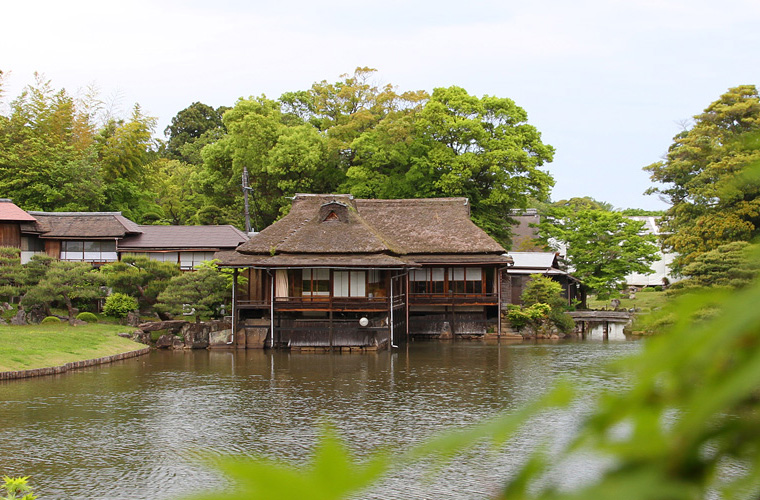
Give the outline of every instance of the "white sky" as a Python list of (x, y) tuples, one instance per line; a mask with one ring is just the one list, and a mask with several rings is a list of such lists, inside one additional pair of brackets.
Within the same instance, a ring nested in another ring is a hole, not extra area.
[(265, 94), (272, 99), (287, 91), (308, 89), (315, 80), (334, 82), (360, 65), (378, 69), (378, 83), (392, 83), (401, 91), (459, 85), (471, 94), (510, 97), (528, 112), (529, 120), (558, 151), (549, 168), (556, 180), (553, 200), (587, 195), (621, 208), (667, 208), (657, 197), (642, 194), (651, 184), (642, 167), (660, 159), (683, 124), (732, 86), (760, 83), (760, 2), (754, 0), (600, 0), (404, 1), (362, 2), (358, 0), (202, 1), (16, 1), (5, 3), (0, 20), (0, 70), (11, 73), (6, 83), (6, 99), (15, 97), (37, 70), (70, 93), (94, 83), (105, 98), (116, 96), (125, 114), (135, 101), (159, 121), (159, 136), (173, 116), (193, 102), (232, 106), (238, 98)]

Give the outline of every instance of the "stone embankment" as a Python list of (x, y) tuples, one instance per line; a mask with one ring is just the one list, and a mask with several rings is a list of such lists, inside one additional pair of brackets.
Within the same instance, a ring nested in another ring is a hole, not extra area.
[[(150, 322), (140, 324), (131, 336), (132, 340), (161, 349), (204, 349), (218, 347), (227, 347), (232, 339), (231, 323), (228, 321), (216, 320), (197, 323), (180, 320)], [(159, 332), (157, 339), (155, 332)]]
[(88, 367), (112, 362), (139, 356), (146, 354), (150, 352), (150, 347), (146, 347), (141, 349), (109, 356), (98, 358), (67, 363), (61, 366), (42, 368), (27, 370), (0, 372), (0, 380), (8, 380), (35, 377), (40, 376), (61, 374), (73, 369)]

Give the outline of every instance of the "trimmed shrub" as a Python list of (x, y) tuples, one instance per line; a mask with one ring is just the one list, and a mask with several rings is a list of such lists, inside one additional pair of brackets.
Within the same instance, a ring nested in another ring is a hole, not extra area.
[(61, 323), (61, 321), (59, 318), (52, 316), (48, 316), (43, 319), (40, 324), (50, 324)]
[(84, 321), (88, 323), (97, 323), (98, 319), (96, 315), (90, 312), (80, 312), (76, 317), (77, 320)]
[(129, 312), (138, 310), (138, 301), (134, 297), (121, 293), (115, 293), (107, 297), (103, 310), (104, 314), (111, 317), (122, 318), (126, 317)]

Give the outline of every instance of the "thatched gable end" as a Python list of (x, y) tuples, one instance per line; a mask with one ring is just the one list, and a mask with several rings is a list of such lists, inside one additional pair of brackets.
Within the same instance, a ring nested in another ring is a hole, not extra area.
[(320, 222), (336, 222), (347, 223), (349, 222), (348, 211), (348, 207), (346, 204), (335, 201), (323, 204), (320, 208), (319, 215)]

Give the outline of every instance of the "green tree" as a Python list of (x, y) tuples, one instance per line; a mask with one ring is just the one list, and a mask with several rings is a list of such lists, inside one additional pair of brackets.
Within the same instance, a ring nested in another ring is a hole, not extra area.
[(93, 141), (91, 115), (77, 109), (76, 101), (63, 90), (58, 91), (41, 75), (36, 75), (36, 83), (26, 87), (10, 105), (10, 115), (0, 120), (0, 192), (12, 193), (16, 203), (28, 210), (98, 210), (104, 200), (102, 179), (91, 146)]
[(620, 214), (627, 216), (650, 216), (661, 217), (665, 215), (665, 210), (649, 210), (637, 208), (628, 208), (626, 209), (620, 210)]
[(460, 87), (436, 88), (415, 122), (415, 133), (427, 150), (423, 156), (414, 159), (406, 177), (420, 197), (441, 196), (465, 196), (471, 201), (473, 221), (499, 241), (508, 245), (510, 236), (508, 221), (510, 208), (527, 208), (529, 199), (546, 200), (554, 183), (550, 174), (539, 167), (552, 160), (554, 152), (552, 147), (541, 142), (541, 135), (535, 127), (527, 123), (527, 113), (510, 99), (487, 96), (480, 98), (470, 95)]
[(158, 296), (166, 287), (170, 279), (180, 274), (179, 265), (172, 263), (153, 260), (146, 256), (126, 254), (122, 256), (121, 260), (102, 266), (100, 270), (109, 286), (116, 292), (139, 298), (141, 307), (149, 307), (156, 304)]
[(594, 210), (615, 211), (613, 206), (609, 203), (605, 202), (601, 202), (589, 196), (583, 197), (574, 197), (567, 200), (561, 200), (550, 204), (554, 207), (564, 207), (576, 212), (583, 210)]
[(201, 317), (208, 317), (217, 315), (220, 306), (230, 300), (230, 296), (227, 290), (227, 279), (217, 270), (210, 267), (204, 267), (195, 271), (183, 273), (170, 279), (165, 289), (159, 294), (156, 309), (162, 312), (167, 312), (175, 315), (186, 314), (194, 310), (196, 322), (200, 322)]
[(671, 290), (675, 292), (711, 287), (723, 287), (731, 289), (741, 288), (751, 283), (760, 274), (760, 261), (754, 258), (758, 251), (758, 246), (742, 241), (738, 241), (722, 245), (715, 249), (698, 255), (683, 269), (683, 273), (687, 278), (672, 285)]
[(62, 302), (68, 310), (69, 322), (73, 321), (76, 315), (74, 308), (74, 300), (80, 299), (93, 300), (105, 296), (101, 286), (105, 283), (101, 274), (88, 263), (83, 262), (53, 261), (43, 278), (25, 294), (21, 302), (24, 307), (40, 304), (48, 306), (54, 302)]
[(300, 192), (319, 192), (330, 187), (319, 182), (325, 163), (325, 138), (313, 126), (306, 124), (290, 126), (283, 123), (280, 103), (262, 97), (254, 99), (241, 99), (223, 117), (228, 133), (221, 139), (203, 149), (204, 168), (198, 176), (197, 186), (206, 199), (205, 206), (214, 207), (228, 220), (234, 221), (242, 226), (242, 201), (241, 180), (243, 167), (247, 167), (252, 191), (252, 210), (257, 221), (254, 225), (261, 228), (271, 224), (289, 208), (287, 197)]
[(197, 164), (200, 158), (192, 154), (193, 148), (187, 147), (200, 140), (211, 137), (219, 138), (225, 130), (222, 118), (223, 113), (231, 108), (225, 107), (215, 108), (199, 102), (193, 102), (190, 106), (178, 112), (172, 119), (170, 125), (165, 128), (164, 133), (168, 138), (166, 146), (166, 153), (168, 158), (193, 164)]
[(572, 318), (565, 314), (568, 308), (568, 301), (563, 295), (562, 285), (549, 277), (540, 275), (533, 275), (527, 283), (521, 295), (521, 299), (524, 307), (529, 308), (537, 304), (546, 304), (549, 308), (545, 315), (545, 319), (561, 331), (565, 333), (571, 332), (575, 326)]
[(650, 266), (657, 258), (658, 249), (654, 243), (657, 239), (652, 235), (642, 234), (644, 222), (628, 219), (619, 213), (597, 210), (582, 210), (574, 213), (569, 209), (556, 208), (543, 218), (540, 226), (541, 238), (549, 244), (555, 246), (560, 243), (566, 246), (568, 264), (572, 269), (573, 275), (580, 279), (583, 285), (600, 298), (605, 299), (615, 294), (623, 284), (625, 276), (633, 272), (648, 274), (652, 272)]
[(692, 128), (677, 134), (664, 160), (645, 167), (653, 181), (663, 185), (650, 188), (647, 193), (657, 193), (672, 205), (660, 224), (664, 235), (662, 242), (664, 248), (678, 254), (672, 266), (674, 272), (680, 274), (688, 264), (701, 254), (731, 241), (748, 241), (760, 234), (760, 179), (743, 177), (750, 167), (760, 161), (760, 97), (754, 85), (743, 85), (729, 90), (696, 117)]
[(194, 223), (195, 216), (203, 202), (194, 182), (194, 178), (199, 171), (199, 167), (177, 160), (172, 160), (160, 158), (145, 166), (145, 185), (150, 186), (151, 202), (156, 208), (156, 218), (145, 223), (179, 225), (190, 225)]
[(44, 278), (51, 266), (56, 260), (46, 254), (33, 254), (29, 262), (23, 265), (17, 281), (21, 288), (21, 293), (24, 294), (39, 283)]
[(145, 164), (151, 159), (152, 145), (152, 135), (157, 119), (143, 114), (139, 105), (135, 105), (129, 120), (110, 120), (98, 133), (95, 139), (99, 162), (105, 179), (109, 181), (120, 178), (135, 182), (139, 181), (143, 173)]
[(110, 118), (101, 126), (97, 125), (103, 116), (102, 103), (92, 89), (84, 93), (82, 98), (75, 99), (64, 90), (57, 90), (42, 75), (37, 75), (35, 84), (27, 86), (10, 105), (10, 114), (0, 120), (0, 192), (12, 193), (15, 201), (26, 210), (73, 211), (122, 210), (127, 216), (140, 222), (145, 214), (157, 210), (151, 204), (150, 187), (144, 184), (144, 165), (154, 157), (152, 134), (156, 119), (143, 114), (136, 104), (129, 119)]
[(12, 247), (0, 247), (0, 298), (4, 298), (8, 299), (20, 295), (19, 280), (19, 276), (22, 270), (20, 256), (20, 249)]

